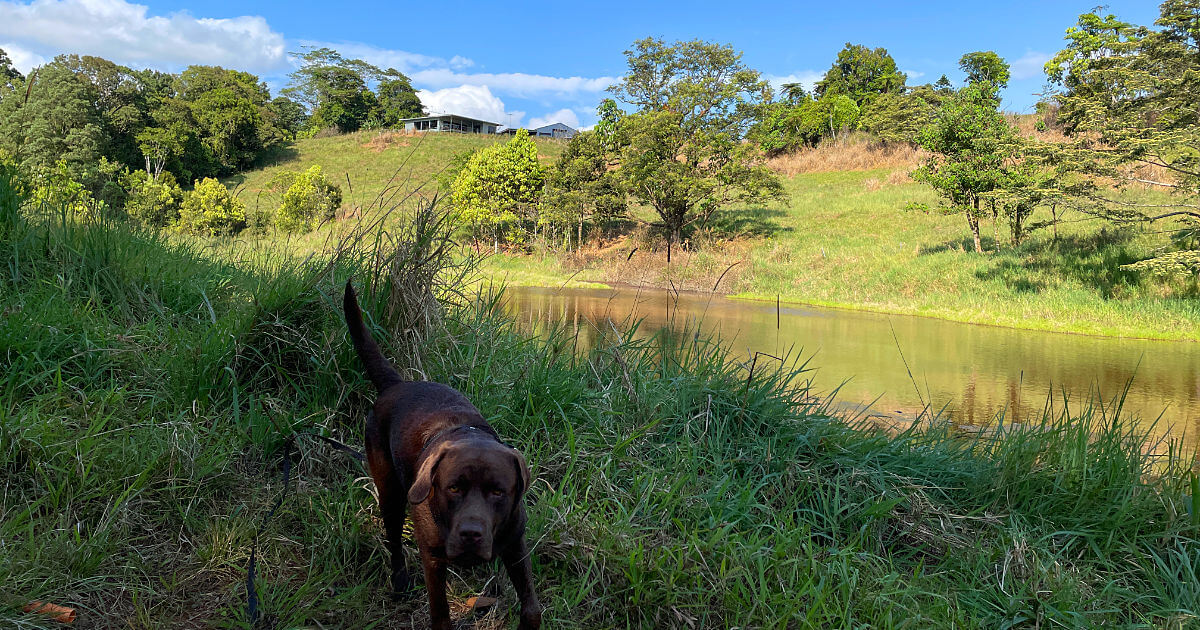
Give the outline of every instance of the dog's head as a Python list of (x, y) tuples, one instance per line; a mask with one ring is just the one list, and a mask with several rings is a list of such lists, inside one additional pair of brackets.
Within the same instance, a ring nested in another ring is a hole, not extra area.
[(485, 436), (470, 436), (442, 441), (432, 449), (421, 463), (408, 495), (409, 502), (415, 504), (427, 501), (429, 509), (442, 534), (448, 559), (457, 564), (468, 565), (491, 560), (493, 556), (493, 542), (497, 535), (506, 530), (519, 513), (523, 495), (529, 483), (529, 472), (525, 459), (519, 452)]

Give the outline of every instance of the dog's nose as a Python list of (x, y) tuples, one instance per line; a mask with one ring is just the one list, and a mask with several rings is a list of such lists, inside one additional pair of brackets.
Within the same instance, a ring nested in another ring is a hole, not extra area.
[(476, 546), (482, 541), (483, 531), (481, 526), (474, 524), (465, 524), (460, 528), (459, 535), (463, 543), (469, 545)]

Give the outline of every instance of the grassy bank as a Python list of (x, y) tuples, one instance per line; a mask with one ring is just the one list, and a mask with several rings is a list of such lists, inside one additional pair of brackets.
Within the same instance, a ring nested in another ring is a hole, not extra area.
[(1015, 249), (1009, 245), (1005, 225), (1000, 225), (1001, 250), (997, 253), (991, 223), (984, 224), (984, 256), (971, 251), (970, 234), (962, 217), (906, 211), (908, 202), (937, 203), (930, 189), (907, 180), (902, 169), (800, 173), (784, 180), (791, 199), (778, 207), (733, 210), (718, 216), (710, 232), (698, 235), (700, 248), (677, 255), (669, 268), (664, 253), (633, 238), (573, 255), (500, 255), (487, 263), (488, 270), (512, 283), (556, 286), (570, 278), (572, 282), (616, 282), (710, 290), (725, 273), (717, 289), (738, 297), (824, 305), (1021, 328), (1113, 336), (1200, 340), (1200, 299), (1168, 296), (1153, 280), (1142, 279), (1119, 266), (1148, 257), (1168, 243), (1167, 236), (1155, 230), (1121, 229), (1074, 214), (1059, 230), (1059, 239), (1043, 228)]
[[(526, 453), (536, 479), (529, 491), (531, 546), (548, 628), (671, 627), (971, 627), (1190, 626), (1200, 612), (1198, 525), (1185, 496), (1188, 457), (1151, 462), (1130, 422), (1087, 413), (1075, 419), (1054, 415), (1000, 439), (962, 439), (938, 428), (891, 437), (850, 427), (804, 386), (799, 367), (759, 361), (752, 374), (714, 345), (690, 336), (632, 342), (612, 336), (597, 351), (578, 357), (565, 334), (530, 340), (484, 301), (453, 299), (418, 326), (409, 307), (421, 297), (388, 280), (412, 277), (405, 241), (362, 239), (303, 262), (277, 251), (229, 261), (202, 247), (117, 225), (79, 224), (51, 217), (22, 220), (7, 212), (0, 227), (0, 362), (0, 464), (6, 492), (0, 497), (0, 624), (51, 628), (55, 623), (19, 612), (32, 599), (78, 608), (76, 627), (243, 627), (245, 564), (260, 520), (282, 491), (277, 461), (287, 433), (308, 428), (358, 443), (369, 392), (335, 309), (342, 282), (352, 274), (363, 289), (364, 306), (402, 366), (463, 389), (504, 436)], [(260, 539), (258, 574), (264, 627), (422, 628), (426, 618), (421, 594), (392, 604), (386, 593), (386, 557), (369, 480), (355, 462), (323, 446), (302, 442), (292, 492)], [(487, 570), (454, 575), (450, 591), (456, 615), (491, 576)], [(511, 626), (508, 590), (502, 607), (475, 628)]]

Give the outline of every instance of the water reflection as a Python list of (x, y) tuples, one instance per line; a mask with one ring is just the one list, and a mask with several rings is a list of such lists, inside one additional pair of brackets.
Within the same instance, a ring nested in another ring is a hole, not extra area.
[(580, 349), (592, 346), (599, 335), (597, 327), (622, 326), (632, 317), (642, 319), (641, 335), (652, 334), (670, 322), (675, 331), (697, 321), (706, 332), (719, 331), (725, 344), (743, 357), (756, 350), (777, 354), (793, 349), (814, 356), (814, 384), (825, 392), (841, 386), (839, 399), (854, 403), (875, 401), (875, 410), (914, 414), (926, 404), (945, 409), (959, 422), (985, 424), (1003, 410), (1014, 421), (1039, 417), (1050, 395), (1059, 407), (1065, 394), (1073, 410), (1093, 396), (1109, 404), (1133, 378), (1124, 407), (1148, 422), (1160, 417), (1159, 428), (1194, 438), (1200, 417), (1200, 344), (1092, 337), (963, 324), (919, 317), (886, 315), (812, 307), (782, 306), (691, 294), (668, 295), (664, 290), (561, 290), (541, 288), (509, 288), (506, 295), (507, 310), (533, 330), (550, 323), (564, 323), (577, 332)]

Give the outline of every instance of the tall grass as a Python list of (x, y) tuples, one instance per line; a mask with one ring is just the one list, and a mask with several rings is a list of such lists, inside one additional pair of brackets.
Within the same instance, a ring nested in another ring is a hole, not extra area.
[[(464, 390), (507, 440), (525, 451), (536, 478), (529, 491), (531, 545), (548, 628), (1189, 626), (1200, 612), (1198, 525), (1188, 509), (1190, 455), (1149, 456), (1143, 433), (1118, 412), (1047, 413), (1043, 421), (989, 436), (961, 437), (934, 421), (892, 437), (838, 418), (807, 384), (805, 363), (792, 359), (744, 365), (711, 339), (691, 334), (642, 339), (610, 329), (596, 351), (579, 355), (567, 329), (532, 339), (500, 314), (495, 293), (467, 294), (444, 252), (452, 248), (433, 211), (396, 238), (367, 228), (304, 260), (269, 252), (242, 260), (118, 224), (86, 223), (6, 212), (0, 353), (4, 394), (0, 402), (0, 624), (50, 628), (54, 623), (19, 610), (35, 599), (79, 608), (79, 627), (243, 627), (243, 571), (256, 525), (279, 491), (278, 446), (294, 428), (316, 429), (355, 443), (371, 394), (338, 320), (337, 299), (348, 276), (358, 282), (375, 331), (409, 372)], [(420, 595), (393, 604), (388, 597), (385, 552), (370, 482), (357, 464), (321, 446), (302, 444), (292, 495), (261, 540), (258, 582), (265, 627), (419, 628), (427, 621)], [(457, 612), (492, 579), (507, 582), (484, 569), (454, 574), (450, 588)], [(511, 597), (474, 627), (508, 625)]]

